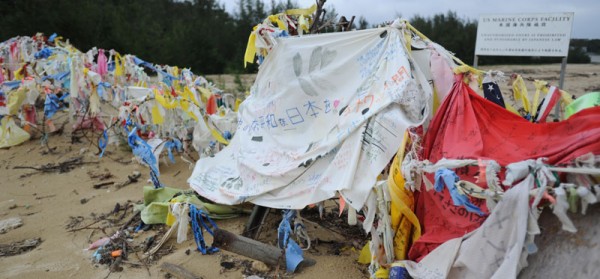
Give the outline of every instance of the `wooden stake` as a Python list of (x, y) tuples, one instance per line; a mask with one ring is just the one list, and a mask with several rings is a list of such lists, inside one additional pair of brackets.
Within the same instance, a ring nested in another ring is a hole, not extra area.
[(261, 261), (270, 266), (278, 266), (280, 262), (283, 263), (284, 255), (281, 249), (243, 236), (237, 235), (228, 231), (220, 229), (216, 229), (214, 236), (214, 241), (213, 246), (244, 256)]
[(270, 209), (266, 207), (255, 205), (247, 222), (244, 229), (243, 236), (248, 237), (252, 239), (258, 239), (263, 225), (269, 213)]

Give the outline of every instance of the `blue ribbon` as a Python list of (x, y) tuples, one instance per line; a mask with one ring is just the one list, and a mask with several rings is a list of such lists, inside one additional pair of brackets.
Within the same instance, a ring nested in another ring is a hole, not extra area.
[(65, 71), (67, 72), (64, 72), (52, 75), (49, 75), (42, 77), (42, 81), (44, 81), (48, 79), (51, 79), (60, 81), (66, 78), (66, 77), (70, 75), (70, 71)]
[(405, 267), (401, 266), (392, 266), (390, 269), (389, 275), (389, 279), (407, 279), (412, 278)]
[(175, 148), (178, 152), (182, 152), (183, 150), (181, 141), (179, 141), (179, 140), (175, 138), (170, 140), (165, 143), (165, 148), (167, 149), (169, 160), (173, 163), (175, 163), (175, 160), (172, 151)]
[(63, 102), (69, 95), (69, 93), (65, 94), (59, 98), (54, 94), (48, 94), (46, 97), (44, 105), (44, 114), (46, 119), (50, 119), (53, 115), (65, 105)]
[(8, 87), (8, 91), (12, 90), (19, 87), (21, 84), (21, 80), (16, 80), (12, 81), (4, 81), (2, 84), (2, 86)]
[(54, 42), (54, 41), (57, 36), (56, 32), (55, 34), (54, 32), (48, 39), (49, 42)]
[(105, 90), (104, 88), (111, 88), (111, 84), (108, 82), (100, 82), (97, 87), (97, 92), (99, 97), (103, 98), (103, 97)]
[(116, 67), (114, 66), (116, 66), (115, 61), (109, 61), (111, 62), (107, 63), (107, 69), (109, 72), (113, 72), (114, 71)]
[(459, 177), (452, 171), (446, 168), (442, 168), (437, 170), (435, 174), (435, 183), (434, 187), (436, 192), (441, 192), (445, 184), (449, 191), (455, 206), (464, 206), (467, 211), (475, 213), (481, 216), (486, 214), (479, 208), (470, 202), (467, 196), (460, 193), (456, 187), (454, 183), (458, 181)]
[(107, 147), (108, 140), (108, 136), (107, 131), (109, 130), (104, 130), (102, 135), (99, 139), (98, 142), (99, 148), (102, 150), (99, 156), (101, 159)]
[[(132, 149), (135, 156), (141, 159), (143, 163), (150, 167), (150, 175), (153, 185), (155, 189), (162, 188), (164, 187), (160, 182), (158, 178), (159, 174), (157, 167), (157, 162), (156, 158), (153, 153), (151, 146), (137, 135), (137, 127), (135, 127), (129, 132), (126, 126), (125, 129), (128, 133), (128, 143)], [(128, 118), (127, 125), (132, 122)]]
[(156, 72), (161, 74), (164, 78), (163, 77), (163, 82), (169, 86), (172, 86), (172, 81), (177, 80), (179, 80), (180, 79), (160, 69), (155, 68), (155, 70)]
[(146, 67), (154, 71), (155, 72), (157, 72), (157, 68), (155, 68), (152, 64), (145, 61), (134, 56), (133, 59), (135, 64), (137, 65), (141, 65)]
[(278, 244), (280, 248), (284, 248), (285, 250), (286, 268), (288, 272), (294, 272), (299, 264), (303, 261), (303, 251), (299, 246), (294, 240), (289, 238), (290, 232), (292, 234), (291, 223), (295, 217), (295, 210), (283, 210), (283, 218), (279, 226), (278, 231)]
[(34, 54), (35, 59), (39, 59), (46, 58), (50, 57), (52, 54), (52, 50), (50, 48), (44, 47), (43, 49)]
[(60, 103), (60, 99), (54, 94), (47, 94), (46, 97), (44, 105), (44, 114), (46, 119), (50, 119), (60, 108), (61, 107)]
[(147, 224), (146, 224), (142, 221), (140, 221), (140, 224), (134, 229), (134, 233), (135, 231), (136, 233), (140, 231), (147, 231), (150, 227), (151, 225), (147, 227), (146, 228)]
[(207, 247), (206, 243), (203, 236), (203, 227), (210, 235), (214, 236), (214, 232), (211, 229), (208, 224), (209, 224), (215, 229), (219, 229), (212, 219), (211, 220), (208, 216), (202, 209), (198, 209), (194, 204), (190, 204), (190, 214), (192, 226), (192, 230), (194, 234), (196, 245), (197, 243), (197, 249), (204, 255), (208, 254), (212, 254), (220, 250), (216, 247), (212, 247), (214, 246)]

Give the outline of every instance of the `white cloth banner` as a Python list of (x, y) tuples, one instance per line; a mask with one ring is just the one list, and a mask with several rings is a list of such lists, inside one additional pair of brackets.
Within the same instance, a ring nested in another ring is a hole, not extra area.
[(213, 157), (200, 159), (188, 181), (193, 189), (201, 195), (219, 203), (235, 204), (247, 201), (273, 208), (299, 208), (333, 197), (338, 190), (350, 205), (356, 208), (362, 207), (379, 174), (397, 151), (406, 128), (421, 124), (428, 113), (431, 88), (421, 72), (406, 52), (400, 30), (389, 27), (368, 30), (278, 39), (277, 44), (261, 66), (250, 96), (239, 107), (237, 131), (229, 146)]

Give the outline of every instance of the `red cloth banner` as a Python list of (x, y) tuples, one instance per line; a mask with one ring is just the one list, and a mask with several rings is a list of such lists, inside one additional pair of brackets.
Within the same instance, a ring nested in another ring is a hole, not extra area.
[[(600, 107), (585, 110), (562, 122), (540, 123), (532, 123), (481, 97), (462, 81), (462, 77), (457, 77), (457, 81), (434, 117), (424, 137), (422, 160), (427, 159), (433, 163), (443, 158), (452, 159), (491, 159), (496, 161), (502, 166), (527, 159), (548, 158), (547, 164), (555, 165), (568, 162), (577, 157), (590, 152), (600, 155)], [(416, 194), (416, 213), (422, 225), (422, 237), (410, 247), (409, 258), (418, 261), (442, 243), (450, 239), (462, 236), (478, 228), (485, 219), (460, 207), (454, 206), (447, 190), (437, 193), (433, 191), (425, 191), (423, 184), (422, 191)], [(461, 179), (474, 182), (479, 166), (471, 166), (455, 170)], [(471, 198), (471, 202), (488, 212), (484, 201)], [(487, 188), (484, 180), (477, 185)], [(433, 175), (427, 177), (433, 182)]]

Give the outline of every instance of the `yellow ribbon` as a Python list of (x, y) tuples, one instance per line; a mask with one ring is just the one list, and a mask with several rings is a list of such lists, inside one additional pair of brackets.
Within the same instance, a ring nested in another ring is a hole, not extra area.
[(309, 18), (308, 20), (304, 15), (300, 15), (298, 19), (298, 30), (301, 30), (305, 32), (310, 32), (309, 26), (310, 24)]
[(160, 112), (159, 103), (157, 102), (155, 102), (155, 104), (152, 109), (151, 112), (152, 120), (153, 124), (160, 125), (164, 123), (164, 119), (161, 113)]
[(183, 111), (186, 112), (189, 117), (193, 119), (197, 122), (198, 121), (198, 117), (194, 114), (190, 108), (190, 103), (191, 101), (184, 99), (183, 98), (180, 102), (180, 105)]
[(178, 95), (181, 95), (181, 92), (184, 91), (182, 84), (177, 80), (174, 80), (172, 83), (172, 85), (175, 91)]
[(15, 80), (22, 80), (24, 77), (23, 70), (26, 68), (23, 66), (21, 67), (16, 71), (14, 71), (14, 74)]
[(279, 29), (283, 30), (288, 31), (287, 25), (281, 18), (281, 16), (284, 14), (275, 14), (277, 15), (272, 15), (268, 16), (268, 18), (271, 22), (275, 22), (277, 25)]
[(563, 108), (564, 110), (564, 106), (566, 106), (572, 103), (573, 101), (572, 96), (567, 92), (559, 89), (559, 91), (561, 95), (561, 100)]
[(518, 75), (512, 86), (513, 88), (514, 97), (516, 101), (521, 100), (523, 107), (524, 110), (529, 113), (531, 112), (530, 109), (532, 108), (529, 101), (527, 89), (523, 79), (521, 75)]
[(200, 96), (203, 103), (206, 103), (212, 94), (212, 93), (209, 89), (202, 87), (197, 87), (201, 94)]
[(135, 85), (135, 86), (140, 87), (147, 87), (145, 82), (143, 82), (140, 80), (138, 80)]
[(303, 9), (290, 9), (285, 11), (285, 14), (288, 15), (298, 15), (309, 16), (315, 12), (317, 8), (317, 5), (315, 4), (314, 3), (311, 7)]
[(199, 106), (199, 102), (198, 101), (194, 95), (188, 87), (186, 85), (183, 90), (183, 94), (184, 98), (189, 100), (194, 104), (197, 106)]
[(532, 116), (532, 119), (536, 119), (535, 118), (537, 114), (537, 110), (539, 105), (539, 101), (540, 93), (544, 93), (544, 96), (546, 96), (548, 92), (548, 88), (547, 87), (548, 83), (546, 81), (538, 80), (534, 80), (534, 85), (536, 89), (534, 96), (534, 98), (533, 103), (529, 104), (532, 106), (530, 111)]
[(249, 37), (244, 57), (244, 67), (246, 67), (248, 62), (249, 63), (254, 63), (254, 58), (256, 54), (256, 46), (255, 44), (256, 40), (256, 36), (255, 31), (257, 28), (257, 26), (255, 26), (252, 32)]
[(210, 126), (207, 120), (203, 118), (203, 119), (205, 122), (207, 127), (209, 128), (212, 135), (217, 141), (223, 144), (228, 145), (229, 143), (218, 131)]
[(114, 72), (114, 76), (117, 77), (122, 76), (124, 73), (123, 60), (121, 56), (118, 52), (115, 52), (114, 55), (115, 68)]
[(409, 55), (411, 54), (412, 50), (411, 44), (412, 40), (412, 34), (409, 32), (403, 32), (404, 37), (406, 45), (405, 46), (406, 49)]
[(234, 112), (237, 112), (239, 109), (239, 107), (242, 102), (242, 100), (238, 98), (237, 97), (235, 103), (234, 108)]
[(391, 165), (390, 174), (388, 178), (388, 186), (391, 198), (391, 210), (392, 230), (395, 231), (394, 242), (394, 254), (396, 260), (406, 259), (410, 245), (421, 236), (421, 230), (419, 221), (413, 211), (415, 205), (412, 192), (408, 190), (404, 187), (405, 181), (400, 170), (400, 164), (404, 156), (404, 151), (408, 142), (408, 133), (405, 132), (403, 140), (399, 150)]
[[(190, 110), (190, 102), (197, 102), (193, 96), (190, 90), (186, 87), (180, 96), (183, 98), (179, 100), (173, 98), (168, 94), (164, 94), (160, 93), (157, 89), (154, 89), (155, 102), (155, 106), (153, 107), (151, 112), (154, 124), (160, 125), (160, 124), (164, 123), (164, 118), (160, 112), (159, 105), (166, 109), (173, 109), (179, 107), (184, 111), (192, 118), (197, 121), (199, 120), (197, 116)], [(219, 142), (226, 145), (229, 143), (218, 131), (210, 126), (204, 117), (203, 119), (210, 130), (213, 137)], [(207, 89), (200, 87), (201, 91), (206, 90), (202, 93), (211, 92)]]
[[(309, 31), (310, 17), (317, 9), (317, 5), (315, 4), (310, 7), (305, 9), (291, 9), (287, 10), (283, 13), (268, 16), (268, 20), (276, 23), (279, 29), (284, 30), (288, 30), (287, 24), (281, 18), (286, 15), (291, 15), (300, 16), (299, 23), (300, 26), (298, 28), (306, 31), (307, 32)], [(254, 63), (254, 58), (257, 52), (255, 44), (256, 40), (256, 32), (258, 25), (253, 28), (253, 30), (249, 36), (249, 37), (246, 49), (244, 56), (244, 67), (246, 67), (248, 63)], [(309, 19), (305, 19), (306, 16)]]
[(163, 94), (156, 89), (154, 89), (155, 100), (156, 100), (158, 104), (167, 109), (173, 109), (177, 107), (179, 102), (173, 98), (168, 94)]
[(521, 115), (509, 102), (505, 102), (505, 104), (506, 110), (507, 110), (517, 115), (521, 116)]

